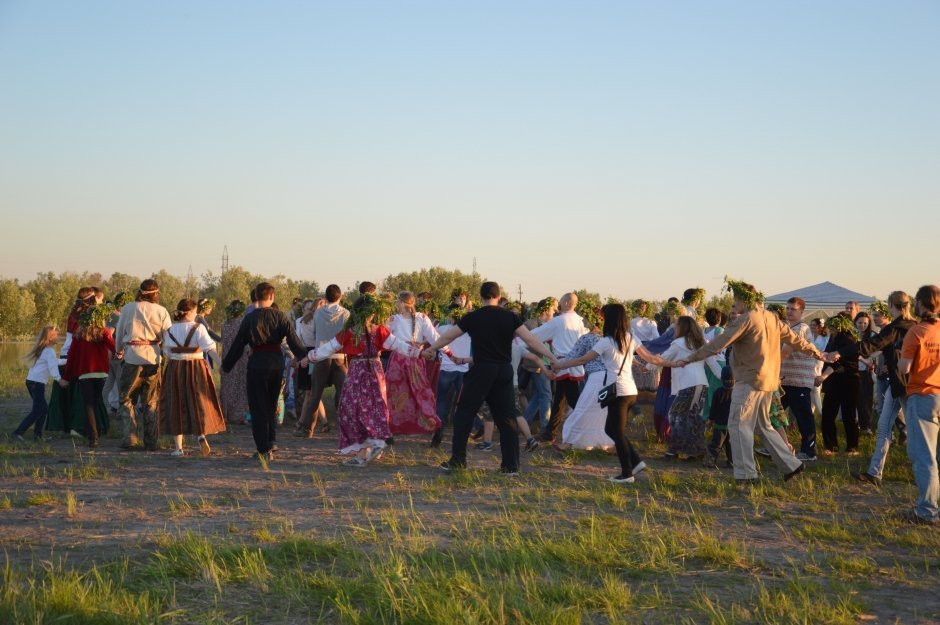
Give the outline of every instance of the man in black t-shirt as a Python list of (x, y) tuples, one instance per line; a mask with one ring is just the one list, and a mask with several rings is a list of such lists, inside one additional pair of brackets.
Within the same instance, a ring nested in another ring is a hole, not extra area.
[(514, 336), (520, 337), (533, 352), (543, 356), (553, 363), (558, 362), (550, 350), (529, 332), (518, 315), (499, 306), (500, 288), (496, 282), (485, 282), (480, 289), (483, 306), (464, 315), (457, 324), (446, 332), (423, 353), (427, 359), (435, 358), (437, 351), (466, 332), (470, 335), (473, 364), (464, 379), (463, 387), (454, 417), (454, 432), (451, 458), (440, 466), (445, 471), (466, 467), (466, 448), (473, 421), (484, 400), (489, 403), (495, 424), (499, 431), (502, 458), (501, 473), (517, 476), (519, 469), (519, 446), (511, 360), (511, 347)]
[(305, 358), (307, 350), (296, 334), (293, 324), (285, 313), (273, 308), (275, 291), (273, 286), (266, 282), (258, 284), (253, 292), (257, 298), (257, 307), (243, 318), (233, 343), (223, 358), (222, 369), (226, 373), (230, 372), (243, 353), (246, 344), (252, 348), (247, 367), (246, 387), (253, 435), (258, 456), (271, 460), (276, 436), (276, 411), (285, 366), (281, 343), (286, 339), (287, 346), (297, 358)]

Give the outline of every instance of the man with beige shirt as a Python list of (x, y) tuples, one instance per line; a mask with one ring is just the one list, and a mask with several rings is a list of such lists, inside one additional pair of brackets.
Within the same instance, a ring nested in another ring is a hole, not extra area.
[(755, 482), (758, 478), (753, 448), (754, 432), (757, 429), (770, 452), (774, 462), (784, 474), (784, 480), (788, 481), (803, 471), (804, 465), (794, 454), (772, 426), (769, 417), (772, 394), (780, 386), (781, 344), (788, 345), (795, 351), (805, 353), (825, 362), (835, 362), (839, 357), (821, 352), (810, 342), (796, 334), (775, 314), (761, 308), (763, 297), (751, 284), (725, 279), (734, 299), (731, 309), (740, 315), (731, 322), (725, 332), (689, 356), (682, 364), (703, 360), (734, 344), (732, 364), (735, 381), (728, 424), (734, 467), (734, 477), (740, 482)]
[(144, 447), (149, 451), (156, 451), (158, 434), (156, 409), (159, 396), (160, 381), (158, 373), (159, 356), (164, 333), (172, 324), (168, 310), (158, 303), (159, 289), (156, 280), (149, 279), (142, 281), (135, 300), (122, 308), (115, 336), (116, 353), (123, 354), (124, 363), (119, 382), (120, 414), (123, 421), (124, 433), (121, 447), (128, 450), (138, 445), (138, 432), (137, 407), (141, 408), (140, 413), (143, 429)]

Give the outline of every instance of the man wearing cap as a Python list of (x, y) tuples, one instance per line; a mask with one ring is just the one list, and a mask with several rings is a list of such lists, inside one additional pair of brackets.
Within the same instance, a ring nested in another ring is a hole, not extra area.
[[(144, 448), (149, 451), (156, 451), (158, 434), (156, 409), (159, 396), (160, 378), (158, 374), (160, 351), (164, 333), (173, 324), (166, 308), (159, 304), (159, 288), (156, 280), (148, 279), (142, 282), (136, 296), (136, 300), (125, 305), (121, 310), (115, 336), (116, 352), (124, 361), (119, 382), (120, 413), (124, 426), (121, 448), (130, 449), (138, 445), (139, 426), (143, 426)], [(137, 418), (137, 408), (140, 408), (140, 424)]]

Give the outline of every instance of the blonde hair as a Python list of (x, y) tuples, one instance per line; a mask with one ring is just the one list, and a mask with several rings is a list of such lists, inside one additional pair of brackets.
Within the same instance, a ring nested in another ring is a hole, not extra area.
[(39, 358), (46, 347), (52, 346), (55, 342), (55, 337), (58, 333), (58, 328), (54, 325), (47, 325), (42, 328), (36, 337), (34, 345), (24, 358), (28, 361), (34, 364)]

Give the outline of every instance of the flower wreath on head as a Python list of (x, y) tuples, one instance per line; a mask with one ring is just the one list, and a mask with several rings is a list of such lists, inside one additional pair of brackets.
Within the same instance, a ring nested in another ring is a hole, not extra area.
[(856, 327), (851, 319), (844, 315), (839, 314), (833, 316), (826, 320), (825, 325), (827, 329), (831, 333), (844, 333), (851, 337), (855, 341), (859, 340), (858, 332)]
[(79, 326), (83, 328), (105, 328), (107, 322), (118, 309), (111, 303), (102, 303), (88, 308), (79, 315)]
[(877, 313), (884, 317), (891, 318), (890, 312), (886, 303), (880, 300), (875, 300), (870, 304), (869, 311), (873, 313)]
[(394, 302), (371, 293), (362, 294), (350, 310), (350, 315), (345, 325), (346, 329), (351, 329), (356, 336), (361, 336), (366, 330), (366, 322), (371, 316), (373, 325), (383, 325), (394, 312)]
[(197, 314), (201, 315), (207, 310), (214, 309), (216, 306), (216, 301), (211, 298), (203, 298), (198, 301), (197, 306)]
[(754, 308), (763, 303), (765, 298), (763, 292), (757, 291), (754, 286), (739, 280), (735, 280), (725, 276), (725, 284), (724, 291), (731, 293), (735, 299), (743, 302), (750, 308)]

